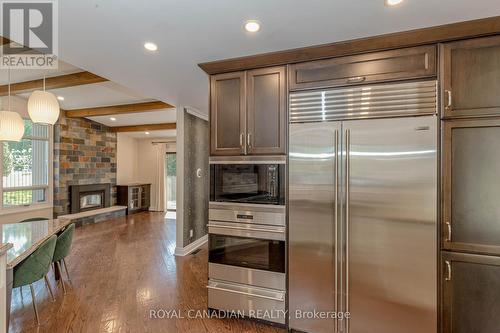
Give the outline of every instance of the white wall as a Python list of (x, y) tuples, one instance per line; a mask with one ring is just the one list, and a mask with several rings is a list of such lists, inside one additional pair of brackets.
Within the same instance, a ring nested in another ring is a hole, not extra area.
[(117, 138), (117, 185), (138, 181), (138, 172), (139, 158), (138, 154), (139, 150), (139, 144), (137, 139), (131, 137), (124, 133), (118, 133)]

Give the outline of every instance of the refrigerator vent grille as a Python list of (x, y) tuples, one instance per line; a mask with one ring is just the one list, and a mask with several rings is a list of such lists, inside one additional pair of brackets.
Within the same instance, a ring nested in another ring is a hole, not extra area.
[(437, 113), (437, 81), (422, 81), (416, 82), (370, 85), (301, 92), (290, 93), (290, 122), (312, 122), (347, 119), (388, 117), (435, 114)]

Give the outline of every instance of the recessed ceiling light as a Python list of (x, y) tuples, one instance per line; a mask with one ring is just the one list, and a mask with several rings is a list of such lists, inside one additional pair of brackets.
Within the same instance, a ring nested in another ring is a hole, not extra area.
[(399, 4), (403, 2), (403, 0), (385, 0), (385, 4), (388, 6), (394, 6)]
[(148, 135), (151, 133), (146, 131), (145, 134)]
[(258, 21), (254, 20), (250, 20), (246, 22), (244, 26), (245, 30), (249, 32), (256, 32), (260, 30), (260, 24)]
[(155, 43), (150, 42), (146, 42), (143, 47), (149, 51), (157, 51), (158, 47)]
[(57, 99), (60, 101), (64, 101), (65, 98), (62, 96), (57, 96)]
[(112, 121), (116, 121), (116, 118), (115, 117), (111, 117), (110, 120)]

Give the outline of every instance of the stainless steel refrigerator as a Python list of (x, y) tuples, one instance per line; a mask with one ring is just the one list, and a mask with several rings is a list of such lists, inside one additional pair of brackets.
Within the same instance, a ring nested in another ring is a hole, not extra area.
[[(291, 329), (307, 332), (386, 333), (437, 333), (437, 117), (437, 85), (435, 81), (422, 81), (290, 93), (289, 167), (289, 325)], [(335, 319), (331, 312), (350, 312), (350, 318)]]

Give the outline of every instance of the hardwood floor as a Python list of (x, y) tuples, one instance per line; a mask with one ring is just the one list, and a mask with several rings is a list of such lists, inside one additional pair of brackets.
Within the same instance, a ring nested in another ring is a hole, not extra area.
[(57, 301), (52, 302), (42, 280), (35, 284), (37, 302), (42, 324), (38, 328), (35, 324), (29, 287), (24, 287), (22, 296), (19, 289), (13, 290), (10, 328), (9, 332), (191, 332), (286, 332), (281, 329), (248, 320), (204, 318), (190, 319), (186, 318), (162, 319), (150, 319), (150, 310), (156, 310), (157, 316), (163, 316), (167, 313), (161, 311), (179, 310), (178, 317), (182, 316), (187, 317), (189, 309), (206, 311), (207, 297), (207, 250), (206, 246), (197, 254), (179, 258), (173, 255), (175, 247), (175, 220), (164, 221), (164, 213), (151, 213), (147, 212), (77, 228), (71, 254), (66, 260), (72, 280), (72, 285), (68, 286), (68, 293), (64, 297), (61, 286), (56, 287), (51, 271), (50, 279)]

